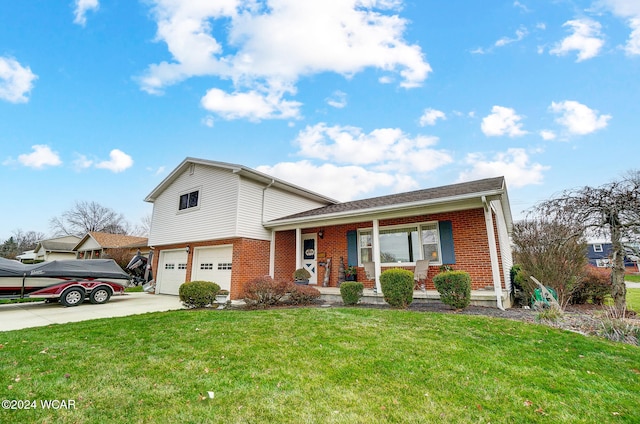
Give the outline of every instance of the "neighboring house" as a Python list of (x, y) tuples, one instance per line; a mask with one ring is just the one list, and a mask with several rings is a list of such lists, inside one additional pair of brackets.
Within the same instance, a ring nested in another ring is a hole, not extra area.
[(72, 235), (68, 235), (44, 240), (40, 241), (35, 247), (36, 259), (37, 262), (58, 260), (75, 259), (76, 255), (74, 249), (80, 239), (80, 238)]
[(305, 267), (312, 275), (310, 284), (337, 286), (340, 258), (347, 264), (358, 266), (358, 280), (364, 282), (366, 287), (380, 289), (379, 275), (387, 268), (400, 267), (413, 270), (418, 260), (430, 259), (426, 289), (434, 289), (432, 278), (443, 265), (470, 272), (473, 290), (488, 289), (498, 307), (509, 306), (510, 274), (512, 259), (509, 237), (513, 223), (504, 179), (500, 177), (343, 203), (240, 165), (191, 158), (187, 158), (144, 199), (154, 204), (149, 242), (153, 249), (158, 293), (177, 294), (179, 286), (186, 281), (201, 280), (214, 281), (231, 292), (232, 300), (241, 297), (244, 284), (251, 279), (268, 274), (278, 280), (291, 280), (295, 269)]
[(109, 253), (115, 254), (114, 250), (118, 250), (118, 257), (123, 254), (127, 257), (132, 258), (139, 249), (145, 256), (150, 251), (147, 238), (117, 234), (104, 233), (100, 232), (88, 232), (74, 247), (77, 259), (98, 259), (110, 257)]
[[(610, 242), (602, 241), (591, 241), (587, 243), (587, 257), (590, 265), (601, 268), (611, 267), (612, 250), (612, 245)], [(625, 256), (625, 268), (627, 273), (638, 272), (640, 271), (640, 266), (637, 262), (633, 260), (634, 256), (630, 254), (629, 256)]]
[(15, 259), (23, 263), (31, 264), (36, 262), (36, 255), (35, 250), (28, 250), (19, 255), (17, 255)]

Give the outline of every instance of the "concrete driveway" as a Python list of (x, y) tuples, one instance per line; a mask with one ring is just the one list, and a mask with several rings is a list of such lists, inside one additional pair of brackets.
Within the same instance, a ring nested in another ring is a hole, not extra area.
[(184, 309), (178, 296), (158, 295), (134, 292), (119, 296), (113, 296), (107, 303), (99, 305), (92, 304), (88, 301), (75, 307), (65, 307), (57, 303), (47, 303), (41, 302), (6, 304), (0, 305), (0, 331), (7, 331), (33, 327), (103, 318), (126, 316), (152, 312)]

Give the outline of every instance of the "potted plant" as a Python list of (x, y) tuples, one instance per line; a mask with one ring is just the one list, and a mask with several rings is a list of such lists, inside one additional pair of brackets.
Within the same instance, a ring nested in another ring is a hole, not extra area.
[(296, 270), (293, 274), (294, 282), (297, 284), (303, 285), (307, 285), (309, 283), (309, 279), (311, 275), (306, 269), (302, 268)]
[(218, 292), (215, 297), (216, 299), (216, 303), (222, 305), (226, 303), (228, 299), (229, 294), (230, 294), (228, 290), (224, 290), (225, 289), (218, 291)]
[(357, 267), (355, 266), (347, 266), (345, 269), (345, 281), (356, 281), (357, 277)]

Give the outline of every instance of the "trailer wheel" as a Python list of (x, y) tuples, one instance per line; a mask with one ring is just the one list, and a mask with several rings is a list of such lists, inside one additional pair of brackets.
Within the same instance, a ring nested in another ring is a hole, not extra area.
[(101, 304), (105, 303), (109, 300), (111, 296), (111, 292), (108, 288), (104, 287), (99, 287), (99, 288), (92, 290), (89, 297), (92, 304)]
[(60, 303), (67, 307), (77, 306), (83, 302), (85, 298), (85, 291), (82, 289), (77, 287), (73, 287), (68, 289), (63, 292), (60, 298)]

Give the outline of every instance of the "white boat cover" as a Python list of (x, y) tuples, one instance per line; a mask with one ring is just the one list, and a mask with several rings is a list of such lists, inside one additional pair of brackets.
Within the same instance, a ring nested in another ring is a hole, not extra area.
[(43, 277), (66, 278), (116, 279), (130, 280), (130, 276), (119, 267), (113, 259), (69, 260), (59, 260), (34, 264), (24, 264), (18, 261), (0, 258), (0, 278), (5, 277)]

